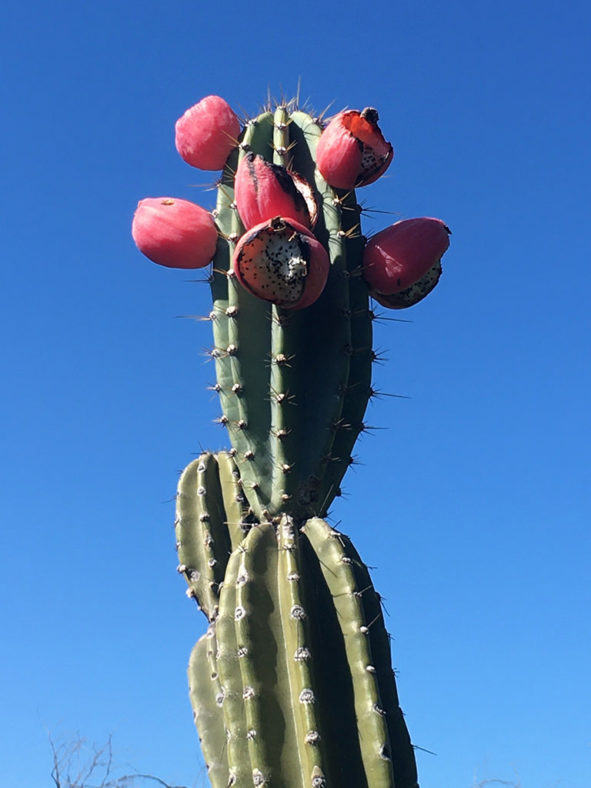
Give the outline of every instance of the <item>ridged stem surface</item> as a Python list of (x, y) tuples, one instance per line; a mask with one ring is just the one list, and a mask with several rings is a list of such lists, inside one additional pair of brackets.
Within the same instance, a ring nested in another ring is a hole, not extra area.
[[(215, 346), (212, 353), (215, 359), (222, 413), (220, 420), (229, 431), (245, 494), (259, 521), (285, 512), (299, 518), (325, 514), (350, 463), (350, 452), (360, 429), (370, 391), (371, 361), (371, 318), (366, 287), (359, 276), (363, 244), (359, 232), (359, 210), (354, 193), (342, 194), (329, 187), (315, 167), (316, 144), (323, 130), (308, 114), (281, 106), (272, 113), (263, 113), (247, 125), (238, 151), (231, 157), (222, 176), (215, 216), (223, 236), (214, 265), (212, 318)], [(234, 202), (233, 173), (246, 152), (252, 152), (298, 173), (311, 185), (320, 211), (313, 232), (329, 253), (330, 273), (324, 292), (314, 304), (300, 311), (281, 308), (256, 298), (242, 287), (230, 269), (230, 261), (236, 241), (244, 230)]]

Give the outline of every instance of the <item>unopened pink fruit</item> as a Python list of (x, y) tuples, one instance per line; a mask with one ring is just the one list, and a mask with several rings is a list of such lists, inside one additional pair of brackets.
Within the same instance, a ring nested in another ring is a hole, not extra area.
[(262, 156), (249, 152), (241, 160), (237, 169), (234, 187), (234, 198), (238, 212), (246, 229), (277, 216), (294, 220), (307, 227), (315, 224), (317, 209), (312, 190), (304, 179), (288, 171), (285, 167), (267, 162)]
[(132, 236), (140, 251), (154, 262), (167, 267), (190, 269), (206, 267), (213, 258), (216, 250), (218, 235), (216, 226), (210, 213), (192, 202), (181, 199), (165, 197), (143, 199), (138, 204), (132, 223)]
[(391, 144), (385, 140), (377, 122), (379, 118), (376, 109), (366, 107), (363, 111), (351, 110), (340, 112), (325, 128), (318, 142), (317, 151), (317, 167), (327, 183), (335, 188), (348, 189), (366, 185), (376, 180), (389, 166), (393, 157), (393, 149)]
[(221, 97), (213, 95), (206, 97), (186, 111), (177, 121), (175, 127), (175, 143), (178, 152), (187, 163), (197, 168), (205, 170), (218, 170), (223, 168), (229, 154), (237, 145), (237, 139), (240, 133), (240, 122), (228, 103)]
[(255, 226), (244, 234), (236, 246), (233, 257), (233, 270), (241, 284), (255, 296), (288, 309), (301, 309), (310, 305), (320, 296), (326, 284), (330, 267), (328, 255), (324, 248), (308, 229), (294, 220), (281, 217), (274, 218)]
[(363, 275), (369, 286), (372, 295), (381, 305), (392, 308), (401, 308), (413, 305), (426, 296), (436, 285), (441, 274), (441, 258), (449, 246), (450, 230), (440, 219), (426, 217), (400, 221), (379, 232), (369, 240), (364, 251), (363, 264)]

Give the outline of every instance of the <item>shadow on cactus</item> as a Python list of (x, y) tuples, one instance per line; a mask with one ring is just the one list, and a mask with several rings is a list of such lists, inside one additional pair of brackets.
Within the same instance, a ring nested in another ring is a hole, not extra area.
[(134, 216), (132, 234), (139, 249), (157, 264), (182, 268), (211, 267), (213, 350), (222, 423), (227, 427), (231, 449), (215, 454), (206, 452), (187, 466), (179, 481), (175, 527), (181, 572), (210, 625), (193, 650), (189, 666), (190, 699), (212, 787), (276, 786), (280, 788), (418, 788), (414, 751), (400, 708), (381, 605), (366, 568), (349, 539), (324, 521), (351, 460), (372, 390), (372, 297), (386, 308), (402, 309), (416, 304), (434, 288), (441, 273), (441, 258), (449, 245), (449, 230), (441, 220), (426, 217), (398, 222), (367, 240), (363, 235), (355, 189), (375, 181), (391, 163), (394, 151), (379, 129), (377, 110), (345, 111), (326, 124), (287, 101), (267, 109), (243, 125), (221, 97), (209, 96), (187, 111), (176, 124), (176, 149), (189, 164), (211, 170), (222, 168), (214, 212), (172, 197), (141, 200)]

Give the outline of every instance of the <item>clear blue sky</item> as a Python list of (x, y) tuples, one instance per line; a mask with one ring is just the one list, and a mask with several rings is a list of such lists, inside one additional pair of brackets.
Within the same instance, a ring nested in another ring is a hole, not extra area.
[[(187, 697), (185, 667), (191, 646), (205, 628), (174, 569), (173, 498), (179, 470), (203, 447), (224, 447), (224, 429), (212, 423), (218, 405), (205, 388), (214, 372), (201, 353), (210, 344), (209, 325), (175, 317), (208, 312), (209, 291), (182, 272), (160, 269), (139, 256), (128, 231), (135, 204), (143, 196), (175, 195), (212, 205), (213, 195), (195, 187), (211, 180), (179, 159), (173, 145), (173, 121), (204, 94), (217, 93), (252, 114), (268, 94), (300, 91), (316, 108), (375, 105), (397, 154), (388, 176), (365, 190), (367, 204), (401, 217), (441, 216), (454, 230), (443, 279), (433, 295), (406, 315), (414, 322), (381, 324), (375, 343), (389, 359), (376, 369), (375, 386), (411, 399), (383, 399), (371, 407), (370, 422), (389, 428), (364, 438), (334, 518), (351, 535), (386, 599), (401, 697), (413, 741), (437, 755), (417, 752), (422, 788), (468, 788), (486, 778), (519, 782), (522, 788), (588, 788), (591, 784), (590, 399), (590, 244), (591, 13), (587, 4), (538, 2), (353, 2), (242, 3), (24, 1), (1, 11), (2, 198), (0, 287), (2, 332), (1, 524), (0, 785), (33, 788), (50, 785), (47, 730), (60, 742), (80, 735), (100, 743), (112, 732), (116, 760), (183, 786), (203, 785), (203, 770)], [(364, 227), (376, 231), (393, 218), (376, 213)]]

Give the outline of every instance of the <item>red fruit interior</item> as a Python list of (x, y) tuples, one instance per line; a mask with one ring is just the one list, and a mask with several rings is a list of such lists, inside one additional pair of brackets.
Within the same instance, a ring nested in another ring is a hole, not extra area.
[(358, 113), (346, 113), (343, 118), (343, 124), (351, 133), (355, 137), (365, 144), (373, 146), (378, 141), (383, 140), (383, 137), (379, 129), (364, 118)]
[(363, 146), (363, 156), (361, 164), (361, 172), (363, 176), (363, 183), (369, 183), (376, 179), (387, 165), (385, 163), (392, 157), (392, 147), (385, 139), (377, 123), (369, 120), (357, 111), (344, 112), (342, 119), (343, 125)]

